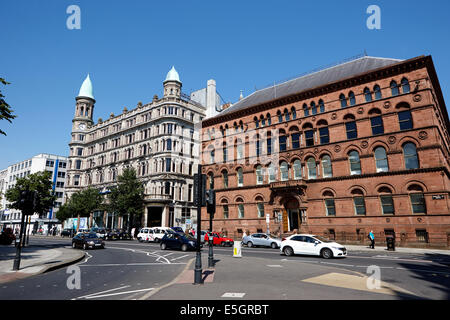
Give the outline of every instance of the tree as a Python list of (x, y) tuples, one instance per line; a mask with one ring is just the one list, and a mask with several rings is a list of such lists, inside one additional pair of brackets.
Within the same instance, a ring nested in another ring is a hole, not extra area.
[(67, 219), (72, 218), (76, 215), (77, 215), (76, 211), (69, 201), (67, 201), (67, 202), (60, 206), (60, 207), (56, 213), (56, 217), (58, 220), (62, 222), (66, 220)]
[(136, 172), (133, 168), (126, 168), (122, 175), (118, 176), (118, 184), (110, 189), (111, 192), (108, 195), (108, 200), (107, 211), (116, 213), (121, 217), (128, 215), (130, 223), (128, 225), (128, 232), (131, 232), (131, 228), (135, 226), (137, 218), (140, 218), (143, 212), (144, 194), (144, 185), (137, 179)]
[[(6, 120), (11, 123), (12, 123), (12, 119), (17, 118), (15, 117), (17, 116), (12, 114), (13, 111), (9, 105), (3, 98), (6, 97), (1, 93), (1, 89), (0, 92), (0, 120)], [(0, 82), (4, 85), (11, 84), (7, 82), (6, 83), (5, 79), (1, 78), (0, 78)], [(0, 134), (2, 134), (6, 136), (6, 133), (0, 129)]]
[(77, 228), (77, 232), (79, 231), (80, 219), (82, 217), (89, 217), (93, 211), (102, 207), (103, 200), (103, 196), (100, 194), (99, 190), (92, 187), (87, 188), (76, 192), (69, 198), (64, 206), (62, 214), (60, 213), (61, 218), (67, 218), (76, 215), (78, 219)]
[(37, 204), (33, 211), (41, 216), (45, 214), (52, 208), (55, 201), (57, 197), (53, 194), (52, 189), (51, 172), (46, 171), (42, 171), (32, 174), (31, 174), (26, 177), (17, 179), (16, 185), (12, 188), (8, 190), (5, 195), (6, 199), (11, 203), (7, 206), (10, 208), (20, 210), (20, 196), (21, 192), (26, 190), (33, 191), (37, 191)]

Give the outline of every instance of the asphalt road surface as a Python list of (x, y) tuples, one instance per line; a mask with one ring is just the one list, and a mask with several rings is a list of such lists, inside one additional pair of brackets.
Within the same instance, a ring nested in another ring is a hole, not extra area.
[[(73, 266), (80, 267), (80, 288), (72, 288), (76, 283), (67, 267), (29, 278), (0, 285), (0, 300), (14, 299), (66, 300), (137, 299), (170, 282), (180, 274), (190, 259), (195, 257), (195, 252), (185, 252), (174, 250), (160, 250), (158, 243), (141, 243), (132, 241), (106, 241), (106, 249), (88, 250), (86, 258)], [(450, 299), (450, 256), (433, 254), (410, 254), (394, 252), (385, 252), (349, 251), (346, 258), (325, 260), (319, 257), (307, 256), (295, 256), (287, 257), (281, 254), (279, 249), (242, 247), (242, 257), (256, 257), (265, 259), (268, 265), (275, 265), (281, 261), (294, 264), (323, 265), (338, 271), (343, 270), (355, 271), (365, 274), (370, 266), (376, 266), (380, 269), (381, 280), (395, 285), (414, 293), (418, 298), (446, 300)], [(71, 239), (50, 238), (29, 238), (34, 245), (58, 244), (70, 247)], [(214, 247), (214, 254), (219, 260), (221, 255), (232, 256), (232, 248)], [(208, 255), (208, 246), (202, 249), (203, 261)]]

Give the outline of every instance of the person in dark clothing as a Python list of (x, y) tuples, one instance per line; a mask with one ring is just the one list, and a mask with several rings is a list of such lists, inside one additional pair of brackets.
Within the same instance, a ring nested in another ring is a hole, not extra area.
[(369, 240), (371, 241), (370, 248), (374, 249), (375, 241), (374, 235), (372, 230), (371, 230), (368, 236)]

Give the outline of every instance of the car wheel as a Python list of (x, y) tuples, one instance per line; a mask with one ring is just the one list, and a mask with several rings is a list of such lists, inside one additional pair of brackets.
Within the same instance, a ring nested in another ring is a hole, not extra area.
[(221, 246), (224, 247), (225, 247), (225, 242), (221, 242)]
[(86, 243), (83, 244), (83, 249), (86, 250), (88, 249), (86, 248), (88, 248)]
[(162, 250), (166, 250), (167, 246), (165, 243), (161, 243), (160, 247), (161, 249)]
[(253, 247), (253, 244), (250, 240), (247, 244), (247, 248), (248, 246), (249, 248)]
[(186, 244), (184, 244), (181, 246), (181, 250), (184, 252), (187, 251), (188, 247)]
[(325, 259), (328, 259), (333, 257), (333, 254), (331, 250), (327, 248), (323, 249), (322, 249), (321, 253), (321, 257)]
[(272, 243), (271, 244), (271, 248), (275, 249), (279, 246), (274, 242)]
[(75, 242), (72, 242), (72, 248), (75, 249), (76, 249), (76, 245)]
[(155, 242), (159, 243), (160, 241), (160, 239), (159, 238), (155, 238)]
[(103, 245), (102, 244), (101, 249), (105, 249), (105, 245)]
[(292, 256), (293, 254), (294, 253), (292, 248), (288, 246), (287, 246), (283, 248), (283, 253), (287, 256)]
[(141, 238), (139, 236), (138, 238), (138, 242), (143, 242)]

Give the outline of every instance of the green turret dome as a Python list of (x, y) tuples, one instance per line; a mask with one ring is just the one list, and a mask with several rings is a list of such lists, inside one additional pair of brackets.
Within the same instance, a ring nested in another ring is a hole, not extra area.
[(92, 83), (88, 74), (81, 87), (79, 93), (78, 97), (87, 97), (93, 99), (94, 100)]
[(176, 81), (181, 83), (178, 72), (175, 70), (174, 65), (172, 68), (167, 74), (166, 78), (164, 82), (169, 81)]

